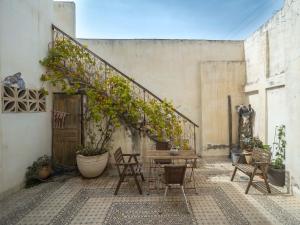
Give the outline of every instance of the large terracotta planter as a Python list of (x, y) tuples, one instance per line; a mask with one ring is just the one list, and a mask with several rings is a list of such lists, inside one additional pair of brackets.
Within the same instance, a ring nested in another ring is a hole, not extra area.
[(91, 178), (96, 177), (102, 174), (107, 165), (108, 159), (108, 152), (105, 153), (100, 155), (92, 156), (85, 156), (78, 154), (76, 158), (77, 160), (77, 165), (81, 175), (87, 178)]

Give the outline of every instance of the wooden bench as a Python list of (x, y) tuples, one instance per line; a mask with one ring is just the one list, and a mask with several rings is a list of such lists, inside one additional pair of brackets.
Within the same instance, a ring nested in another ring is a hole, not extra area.
[(241, 157), (235, 165), (235, 168), (232, 175), (231, 180), (232, 182), (233, 180), (237, 170), (239, 170), (245, 174), (249, 176), (250, 179), (248, 185), (246, 189), (245, 194), (247, 194), (253, 181), (254, 176), (257, 175), (261, 176), (264, 180), (268, 193), (272, 193), (271, 192), (267, 179), (267, 173), (268, 167), (270, 163), (271, 158), (271, 154), (270, 152), (263, 149), (258, 148), (254, 148), (252, 154), (252, 163), (250, 164), (244, 164), (240, 163), (241, 159)]

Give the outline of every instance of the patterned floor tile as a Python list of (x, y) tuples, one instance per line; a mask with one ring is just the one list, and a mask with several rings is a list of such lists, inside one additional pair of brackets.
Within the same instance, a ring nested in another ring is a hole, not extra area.
[(111, 171), (96, 179), (83, 179), (79, 177), (75, 177), (64, 182), (55, 182), (47, 183), (28, 189), (19, 192), (0, 201), (0, 225), (16, 224), (23, 225), (44, 224), (71, 225), (81, 225), (85, 224), (94, 225), (98, 224), (112, 225), (141, 224), (145, 225), (174, 224), (182, 225), (205, 224), (233, 224), (240, 225), (255, 224), (259, 225), (278, 224), (300, 224), (300, 201), (295, 197), (282, 193), (273, 187), (272, 195), (266, 195), (263, 189), (251, 187), (249, 194), (244, 194), (248, 179), (238, 172), (233, 183), (229, 181), (233, 168), (227, 158), (212, 158), (199, 159), (198, 168), (196, 172), (196, 181), (197, 191), (188, 189), (186, 191), (191, 210), (189, 215), (179, 189), (171, 189), (167, 197), (161, 214), (161, 201), (164, 189), (151, 191), (147, 196), (146, 190), (147, 182), (143, 183), (144, 194), (139, 196), (133, 180), (123, 184), (118, 195), (114, 195), (114, 189), (118, 181), (118, 177), (114, 176)]

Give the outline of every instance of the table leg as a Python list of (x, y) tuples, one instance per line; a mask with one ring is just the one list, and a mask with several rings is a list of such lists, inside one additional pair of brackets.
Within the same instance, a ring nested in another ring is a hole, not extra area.
[(152, 161), (150, 158), (149, 166), (148, 181), (148, 191), (147, 195), (151, 194), (150, 193), (150, 181), (152, 174)]

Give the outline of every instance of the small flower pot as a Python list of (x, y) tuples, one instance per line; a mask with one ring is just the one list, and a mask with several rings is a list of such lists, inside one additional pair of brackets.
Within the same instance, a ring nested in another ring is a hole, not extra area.
[(240, 157), (240, 153), (236, 153), (232, 152), (231, 155), (232, 159), (232, 163), (234, 164), (238, 163)]
[(43, 166), (43, 167), (39, 169), (38, 174), (38, 178), (41, 180), (45, 180), (50, 176), (51, 172), (52, 171), (51, 166)]
[(107, 165), (109, 153), (107, 152), (104, 153), (104, 154), (93, 156), (85, 156), (78, 154), (76, 158), (79, 171), (83, 177), (90, 178), (96, 177), (102, 174)]
[(251, 164), (252, 162), (252, 152), (246, 151), (244, 151), (244, 154), (247, 164)]
[(171, 148), (170, 151), (170, 155), (177, 156), (175, 155), (179, 155), (179, 149), (177, 148)]

